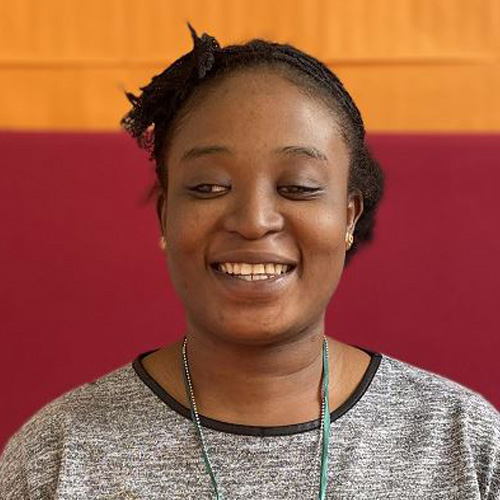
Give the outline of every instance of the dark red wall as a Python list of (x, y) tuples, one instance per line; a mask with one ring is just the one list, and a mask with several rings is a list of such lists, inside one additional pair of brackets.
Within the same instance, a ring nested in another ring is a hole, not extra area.
[[(184, 321), (181, 306), (170, 285), (166, 265), (157, 244), (159, 233), (153, 204), (145, 205), (140, 201), (153, 181), (153, 167), (130, 139), (120, 134), (45, 134), (0, 132), (1, 167), (0, 172), (0, 270), (1, 398), (0, 446), (35, 410), (62, 393), (131, 361), (140, 352), (157, 347), (183, 334)], [(499, 313), (500, 241), (499, 230), (500, 136), (446, 135), (376, 135), (369, 140), (387, 174), (386, 196), (380, 207), (375, 240), (372, 246), (360, 252), (347, 269), (328, 312), (327, 333), (335, 338), (380, 351), (455, 380), (479, 392), (500, 408)]]

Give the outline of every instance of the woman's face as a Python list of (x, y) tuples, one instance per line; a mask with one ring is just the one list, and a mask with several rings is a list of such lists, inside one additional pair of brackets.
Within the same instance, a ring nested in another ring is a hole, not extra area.
[[(326, 307), (338, 284), (343, 270), (346, 249), (345, 234), (361, 214), (362, 202), (360, 196), (348, 201), (347, 190), (349, 154), (334, 117), (320, 102), (303, 94), (297, 87), (273, 71), (245, 71), (231, 74), (215, 86), (186, 116), (172, 140), (166, 158), (168, 173), (168, 188), (163, 215), (163, 229), (167, 242), (166, 254), (172, 282), (186, 309), (188, 330), (240, 343), (255, 344), (271, 343), (322, 329)], [(268, 280), (248, 281), (252, 276), (239, 278), (227, 273), (275, 273), (279, 270), (265, 264), (280, 263), (292, 265), (292, 270)], [(226, 271), (215, 269), (218, 263), (264, 264), (259, 266), (226, 266)]]

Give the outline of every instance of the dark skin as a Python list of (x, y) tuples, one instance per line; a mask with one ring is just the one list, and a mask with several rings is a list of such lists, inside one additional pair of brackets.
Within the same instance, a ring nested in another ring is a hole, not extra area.
[[(217, 420), (247, 425), (270, 426), (288, 425), (313, 420), (319, 417), (324, 325), (326, 308), (339, 283), (345, 262), (346, 232), (352, 233), (364, 207), (361, 193), (347, 193), (349, 153), (333, 112), (273, 70), (240, 70), (224, 78), (192, 108), (184, 118), (172, 139), (165, 158), (168, 171), (168, 186), (162, 213), (161, 227), (167, 241), (166, 256), (173, 285), (186, 310), (189, 361), (199, 413)], [(258, 252), (269, 251), (294, 260), (298, 266), (283, 289), (271, 291), (231, 277), (231, 288), (209, 266), (222, 253), (243, 249)], [(330, 362), (330, 412), (345, 402), (359, 383), (370, 361), (369, 355), (352, 346), (329, 338)], [(188, 407), (182, 375), (181, 343), (176, 341), (143, 359), (146, 370), (176, 399)], [(216, 145), (225, 148), (188, 159), (182, 157), (190, 148)], [(282, 146), (303, 146), (314, 148), (324, 158), (315, 158), (303, 152), (276, 152)], [(290, 185), (320, 188), (313, 194), (295, 193)], [(212, 184), (208, 194), (196, 193), (189, 189), (202, 184)]]

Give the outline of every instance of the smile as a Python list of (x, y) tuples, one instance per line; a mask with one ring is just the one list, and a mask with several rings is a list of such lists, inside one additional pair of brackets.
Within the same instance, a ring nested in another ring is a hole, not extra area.
[(262, 298), (267, 298), (283, 291), (293, 282), (296, 274), (297, 265), (277, 264), (271, 264), (270, 268), (268, 263), (256, 264), (234, 263), (213, 263), (208, 266), (212, 269), (213, 275), (220, 286), (234, 298), (251, 298), (255, 299)]
[(292, 265), (273, 263), (261, 263), (257, 264), (243, 263), (235, 263), (227, 262), (225, 263), (216, 263), (212, 264), (213, 269), (219, 273), (225, 274), (236, 279), (247, 281), (256, 281), (271, 280), (292, 271), (296, 267)]

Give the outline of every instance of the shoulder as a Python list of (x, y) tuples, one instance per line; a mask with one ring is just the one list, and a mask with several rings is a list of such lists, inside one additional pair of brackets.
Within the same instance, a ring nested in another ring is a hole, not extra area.
[(460, 457), (474, 471), (485, 498), (498, 498), (493, 495), (500, 495), (500, 413), (486, 398), (476, 391), (446, 377), (391, 357), (384, 355), (381, 360), (378, 385), (379, 395), (387, 405), (386, 417), (391, 426), (399, 429), (399, 439), (406, 435), (415, 437), (414, 446), (422, 446), (428, 455)]
[(133, 370), (130, 364), (118, 368), (90, 382), (81, 385), (61, 395), (48, 403), (31, 416), (9, 439), (0, 457), (0, 499), (51, 498), (56, 488), (62, 452), (68, 441), (79, 434), (85, 437), (89, 428), (110, 426), (118, 411), (125, 409), (131, 402), (127, 398), (131, 391), (136, 391), (141, 387), (130, 383), (134, 380)]
[(406, 407), (419, 408), (426, 409), (444, 417), (472, 420), (480, 426), (482, 424), (489, 425), (496, 435), (500, 430), (500, 413), (486, 398), (476, 391), (444, 376), (392, 357), (383, 354), (380, 369), (381, 375), (385, 380), (387, 390), (395, 403), (399, 402)]
[(101, 419), (110, 419), (115, 411), (128, 408), (137, 398), (141, 385), (137, 383), (136, 376), (130, 363), (116, 369), (96, 379), (73, 388), (47, 403), (29, 418), (14, 435), (13, 438), (30, 438), (45, 437), (47, 428), (53, 431), (57, 429), (62, 430), (66, 427), (78, 426), (79, 421), (89, 422), (90, 418), (95, 422)]

